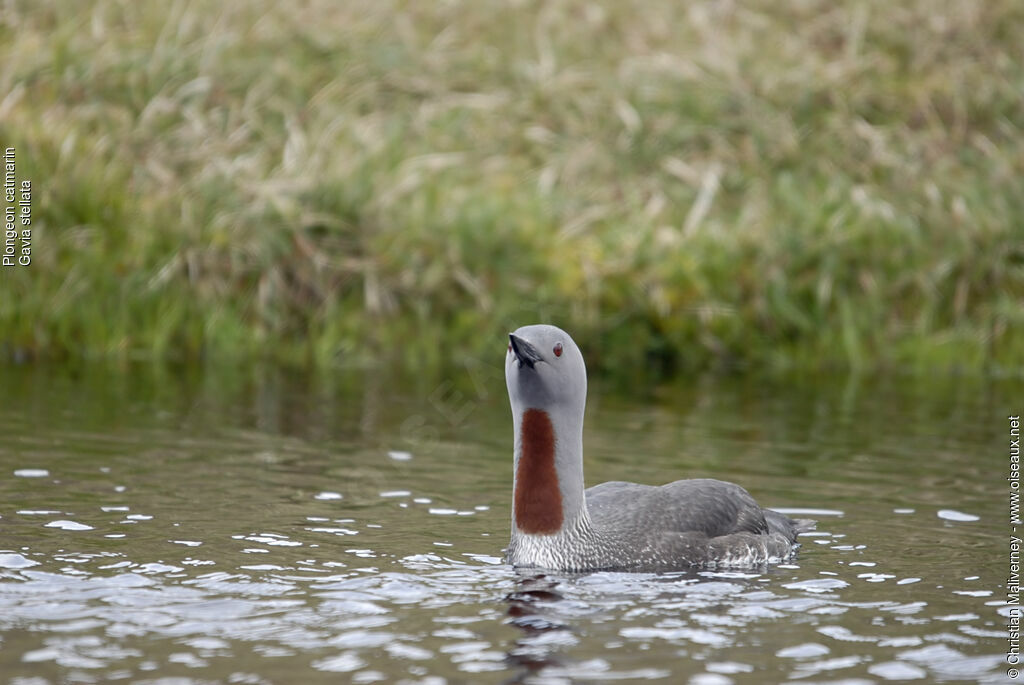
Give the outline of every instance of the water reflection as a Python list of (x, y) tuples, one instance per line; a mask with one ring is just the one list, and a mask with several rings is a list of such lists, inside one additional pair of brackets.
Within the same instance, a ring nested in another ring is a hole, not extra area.
[(517, 589), (507, 595), (509, 623), (522, 630), (524, 637), (516, 640), (513, 647), (506, 652), (506, 663), (519, 672), (506, 682), (521, 683), (544, 669), (562, 666), (564, 662), (553, 650), (547, 636), (565, 633), (571, 641), (571, 628), (564, 623), (546, 618), (544, 608), (565, 598), (557, 592), (559, 582), (543, 574), (534, 574), (517, 579)]
[[(981, 618), (976, 614), (927, 618), (928, 602), (902, 602), (880, 597), (855, 602), (845, 590), (857, 584), (852, 575), (843, 580), (834, 571), (817, 578), (792, 565), (759, 571), (694, 571), (655, 576), (598, 573), (585, 576), (518, 575), (515, 589), (506, 596), (508, 623), (522, 631), (507, 654), (506, 663), (520, 670), (507, 682), (557, 681), (565, 679), (658, 679), (687, 673), (697, 682), (733, 682), (734, 678), (773, 671), (778, 681), (827, 676), (865, 665), (872, 676), (895, 681), (933, 677), (998, 682), (999, 653), (973, 656), (962, 650), (978, 643), (964, 635), (995, 637), (1002, 633), (960, 624), (961, 635), (927, 631), (893, 635), (895, 626), (928, 627), (936, 621), (973, 621)], [(604, 635), (607, 654), (651, 652), (663, 645), (674, 645), (676, 658), (668, 668), (644, 667), (616, 669), (610, 657), (574, 658), (567, 655), (581, 642)], [(770, 633), (770, 624), (791, 621), (813, 627), (811, 640), (786, 644)], [(860, 633), (833, 622), (838, 616), (865, 629)], [(879, 661), (875, 653), (888, 650), (890, 659)], [(614, 631), (601, 630), (606, 621), (616, 627)], [(874, 574), (856, 574), (857, 579)], [(876, 577), (865, 582), (882, 582)]]

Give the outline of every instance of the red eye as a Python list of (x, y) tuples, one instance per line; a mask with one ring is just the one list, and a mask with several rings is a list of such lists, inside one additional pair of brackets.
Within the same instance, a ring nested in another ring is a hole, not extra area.
[(555, 344), (553, 351), (556, 357), (560, 357), (562, 353), (563, 349), (563, 347), (561, 343), (560, 342)]
[(509, 343), (508, 348), (508, 352), (511, 353), (513, 349), (511, 343)]

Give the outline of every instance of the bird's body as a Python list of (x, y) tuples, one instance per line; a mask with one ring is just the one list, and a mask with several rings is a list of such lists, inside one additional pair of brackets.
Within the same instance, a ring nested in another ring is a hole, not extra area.
[(616, 481), (583, 489), (582, 428), (586, 394), (586, 369), (577, 346), (565, 332), (551, 325), (524, 326), (511, 335), (505, 373), (513, 412), (515, 472), (511, 539), (507, 552), (510, 564), (564, 571), (618, 570), (660, 572), (703, 566), (748, 566), (787, 558), (796, 551), (796, 534), (811, 527), (811, 521), (794, 521), (774, 511), (762, 509), (741, 486), (712, 479), (679, 480), (659, 487)]

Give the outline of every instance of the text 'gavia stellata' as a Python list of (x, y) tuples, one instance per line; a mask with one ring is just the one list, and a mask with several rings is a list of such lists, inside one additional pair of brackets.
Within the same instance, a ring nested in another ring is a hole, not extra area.
[(748, 566), (786, 559), (795, 553), (797, 533), (813, 528), (813, 521), (793, 520), (780, 513), (761, 508), (746, 490), (736, 484), (710, 479), (681, 480), (657, 487), (616, 481), (584, 489), (582, 434), (587, 387), (586, 368), (580, 351), (568, 333), (552, 325), (523, 326), (511, 334), (505, 368), (514, 426), (514, 486), (511, 540), (506, 553), (512, 565), (573, 572), (604, 570), (655, 572), (687, 569), (697, 566)]

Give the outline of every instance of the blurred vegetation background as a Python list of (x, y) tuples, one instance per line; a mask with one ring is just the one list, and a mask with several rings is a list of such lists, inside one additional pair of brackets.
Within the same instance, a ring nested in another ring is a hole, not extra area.
[(0, 145), (16, 147), (19, 177), (34, 181), (32, 267), (0, 270), (0, 348), (7, 357), (230, 360), (262, 357), (315, 367), (386, 361), (435, 366), (463, 358), (501, 359), (508, 329), (542, 320), (563, 325), (580, 342), (592, 368), (667, 372), (711, 367), (1020, 370), (1024, 364), (1024, 7), (1019, 0), (690, 1), (298, 2), (10, 0), (0, 5)]

